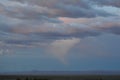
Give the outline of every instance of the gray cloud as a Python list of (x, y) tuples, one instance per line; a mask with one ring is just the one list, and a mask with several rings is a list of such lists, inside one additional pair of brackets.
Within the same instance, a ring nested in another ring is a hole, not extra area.
[[(11, 28), (11, 30), (13, 33), (18, 33), (18, 34), (33, 34), (33, 35), (40, 35), (41, 36), (54, 38), (54, 37), (79, 37), (82, 38), (82, 37), (87, 37), (87, 36), (97, 36), (97, 35), (100, 35), (102, 32), (105, 32), (105, 33), (108, 32), (108, 33), (112, 33), (115, 34), (119, 32), (120, 23), (119, 23), (120, 19), (116, 17), (109, 17), (109, 18), (97, 17), (97, 18), (87, 19), (87, 18), (81, 19), (80, 17), (79, 19), (74, 19), (74, 18), (67, 18), (67, 20), (66, 20), (63, 18), (63, 19), (61, 19), (62, 22), (64, 22), (64, 23), (48, 23), (46, 22), (46, 23), (43, 23), (42, 24), (40, 23), (40, 24), (32, 23), (27, 23), (25, 22), (26, 24), (23, 25), (21, 24), (15, 26), (15, 27)], [(68, 19), (70, 21), (71, 19), (72, 23), (71, 22), (65, 23), (65, 21), (67, 22)], [(82, 20), (84, 20), (84, 22), (81, 22)], [(22, 25), (22, 27), (20, 27)]]
[(120, 7), (120, 0), (92, 0), (93, 2), (94, 3), (98, 5), (105, 6), (111, 6), (116, 7)]
[[(107, 12), (103, 10), (99, 10), (99, 9), (93, 7), (93, 5), (99, 5), (119, 7), (119, 1), (115, 0), (104, 0), (106, 1), (100, 0), (51, 0), (3, 0), (5, 1), (0, 1), (0, 40), (2, 43), (0, 43), (1, 48), (1, 44), (5, 44), (3, 45), (9, 47), (11, 46), (15, 48), (35, 47), (45, 46), (52, 45), (53, 48), (57, 46), (52, 44), (57, 44), (56, 42), (66, 43), (67, 45), (66, 40), (71, 41), (76, 44), (76, 42), (79, 42), (77, 38), (81, 38), (79, 39), (90, 37), (94, 37), (107, 33), (118, 35), (120, 35), (120, 16), (114, 16)], [(63, 54), (67, 52), (68, 52), (69, 46), (64, 50)], [(69, 42), (68, 46), (70, 45), (70, 49), (74, 44), (72, 46)], [(73, 38), (77, 39), (77, 41), (74, 42)], [(61, 49), (63, 49), (62, 46)]]
[(108, 33), (119, 35), (120, 33), (120, 19), (116, 17), (110, 17), (106, 18), (102, 17), (98, 17), (96, 18), (77, 18), (79, 19), (71, 18), (64, 18), (58, 19), (63, 22), (65, 23), (53, 23), (47, 22), (40, 24), (42, 23), (35, 24), (37, 23), (33, 21), (32, 23), (28, 21), (26, 22), (22, 22), (19, 24), (14, 25), (13, 27), (9, 27), (9, 32), (8, 30), (4, 31), (2, 30), (8, 29), (8, 27), (4, 26), (4, 28), (2, 27), (0, 27), (1, 31), (1, 35), (0, 36), (4, 36), (0, 38), (2, 42), (3, 40), (6, 44), (23, 45), (28, 45), (26, 46), (34, 45), (34, 46), (38, 44), (36, 43), (46, 43), (46, 41), (49, 45), (52, 42), (57, 40), (68, 39), (75, 37), (76, 38), (84, 38), (94, 36), (92, 37), (98, 36), (103, 34)]
[[(10, 17), (24, 19), (43, 19), (42, 15), (43, 16), (52, 17), (69, 17), (76, 18), (83, 17), (87, 17), (91, 18), (89, 17), (104, 16), (110, 16), (110, 14), (106, 12), (101, 10), (97, 10), (91, 7), (92, 6), (88, 3), (91, 1), (87, 0), (79, 0), (81, 1), (77, 0), (73, 1), (73, 0), (46, 0), (48, 1), (41, 0), (37, 1), (39, 0), (15, 0), (9, 1), (10, 0), (6, 1), (8, 3), (6, 4), (2, 2), (1, 4), (4, 6), (1, 12), (1, 13)], [(15, 2), (16, 1), (18, 2)]]

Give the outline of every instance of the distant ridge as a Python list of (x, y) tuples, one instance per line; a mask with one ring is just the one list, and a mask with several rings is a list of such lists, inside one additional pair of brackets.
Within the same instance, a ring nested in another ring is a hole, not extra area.
[(41, 76), (46, 75), (120, 75), (120, 71), (26, 71), (24, 72), (8, 72), (0, 73), (0, 75), (43, 75)]

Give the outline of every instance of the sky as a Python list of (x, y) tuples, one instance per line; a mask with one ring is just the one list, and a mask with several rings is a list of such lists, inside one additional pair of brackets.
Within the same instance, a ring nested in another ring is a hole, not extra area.
[(8, 72), (31, 71), (76, 71), (107, 70), (105, 71), (112, 70), (120, 70), (120, 33), (120, 0), (0, 0), (0, 72)]

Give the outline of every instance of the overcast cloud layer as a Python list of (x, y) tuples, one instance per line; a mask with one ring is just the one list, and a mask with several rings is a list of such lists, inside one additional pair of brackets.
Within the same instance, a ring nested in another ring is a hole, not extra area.
[[(0, 0), (0, 47), (1, 51), (0, 54), (6, 53), (10, 53), (11, 48), (23, 48), (30, 47), (28, 48), (37, 47), (44, 47), (54, 55), (61, 58), (62, 57), (66, 54), (68, 53), (68, 51), (78, 43), (79, 43), (81, 39), (89, 37), (96, 37), (105, 34), (109, 34), (120, 35), (120, 14), (119, 16), (120, 8), (120, 0)], [(111, 10), (107, 11), (103, 7), (111, 8)], [(65, 45), (65, 48), (61, 47)], [(116, 12), (117, 13), (119, 14), (117, 16)], [(117, 11), (113, 10), (116, 9)]]

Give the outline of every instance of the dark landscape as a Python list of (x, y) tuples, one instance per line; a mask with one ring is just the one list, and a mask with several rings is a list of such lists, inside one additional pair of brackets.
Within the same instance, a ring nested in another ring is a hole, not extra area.
[(29, 72), (18, 72), (4, 73), (0, 73), (0, 80), (120, 80), (120, 72), (118, 71), (29, 71), (31, 72), (27, 71)]

